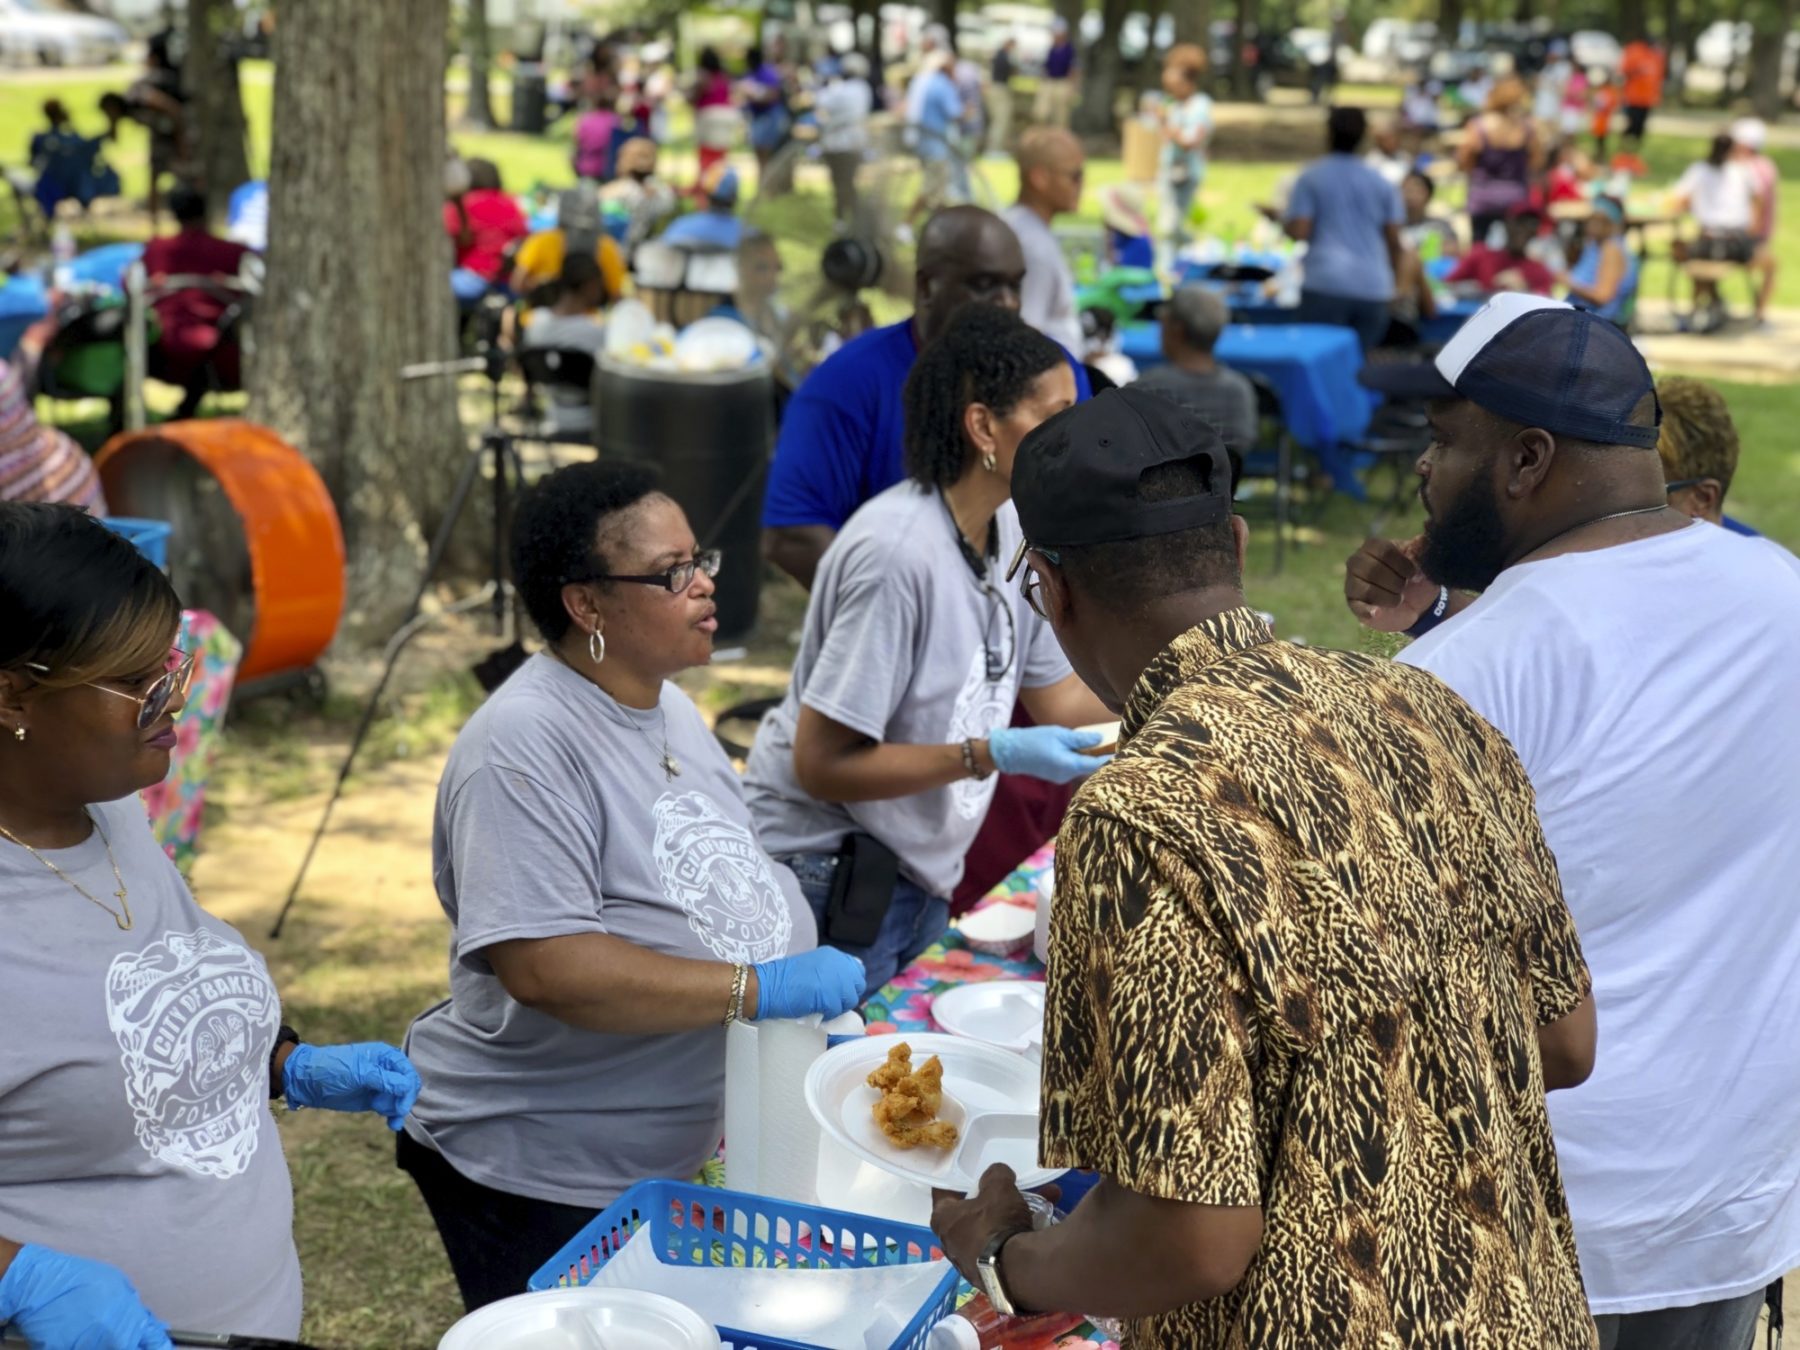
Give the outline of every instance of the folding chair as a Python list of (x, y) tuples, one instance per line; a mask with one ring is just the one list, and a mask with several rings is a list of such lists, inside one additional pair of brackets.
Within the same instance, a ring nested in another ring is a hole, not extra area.
[[(526, 397), (530, 406), (536, 409), (538, 390), (547, 391), (553, 403), (556, 391), (577, 392), (584, 403), (591, 405), (595, 358), (590, 352), (578, 348), (528, 347), (519, 348), (514, 356), (526, 383)], [(550, 403), (545, 403), (546, 414), (533, 433), (533, 439), (591, 446), (595, 444), (591, 421), (587, 434), (580, 436), (558, 428)]]
[[(1296, 463), (1297, 444), (1287, 426), (1281, 399), (1277, 390), (1262, 377), (1248, 375), (1257, 399), (1258, 441), (1244, 453), (1241, 480), (1265, 480), (1273, 483), (1272, 503), (1275, 526), (1275, 570), (1278, 574), (1284, 565), (1286, 545), (1293, 528), (1293, 487), (1297, 477), (1304, 482), (1308, 473)], [(1300, 546), (1295, 534), (1294, 547)]]

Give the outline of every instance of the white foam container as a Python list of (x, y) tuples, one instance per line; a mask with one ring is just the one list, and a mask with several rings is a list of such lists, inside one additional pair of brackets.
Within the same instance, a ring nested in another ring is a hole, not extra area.
[(579, 1288), (542, 1291), (515, 1296), (482, 1308), (458, 1321), (439, 1342), (437, 1350), (721, 1350), (722, 1344), (716, 1330), (694, 1311), (666, 1296), (624, 1289)]

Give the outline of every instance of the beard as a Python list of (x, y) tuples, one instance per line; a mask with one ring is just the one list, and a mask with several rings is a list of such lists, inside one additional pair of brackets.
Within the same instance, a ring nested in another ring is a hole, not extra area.
[(1489, 477), (1483, 472), (1474, 476), (1461, 495), (1430, 516), (1425, 525), (1425, 544), (1419, 566), (1428, 578), (1451, 589), (1481, 592), (1490, 587), (1506, 566), (1510, 553), (1507, 533)]

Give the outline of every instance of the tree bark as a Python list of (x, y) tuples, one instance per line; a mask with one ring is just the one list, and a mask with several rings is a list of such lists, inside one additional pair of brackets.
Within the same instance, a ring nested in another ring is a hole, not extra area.
[(1170, 0), (1174, 21), (1174, 37), (1176, 42), (1197, 44), (1210, 55), (1210, 30), (1213, 17), (1213, 0)]
[(1439, 0), (1437, 23), (1439, 40), (1447, 45), (1452, 45), (1456, 43), (1464, 15), (1464, 0)]
[(197, 146), (201, 183), (207, 196), (208, 212), (215, 225), (223, 220), (230, 193), (250, 178), (246, 148), (246, 132), (237, 66), (227, 43), (237, 12), (229, 0), (189, 0), (186, 12), (187, 55), (182, 69), (190, 132)]
[(951, 33), (953, 46), (956, 32), (956, 18), (958, 7), (958, 0), (925, 0), (924, 7), (928, 16), (927, 22), (941, 24)]
[(1081, 98), (1072, 119), (1073, 128), (1083, 135), (1106, 135), (1116, 131), (1113, 113), (1114, 96), (1124, 77), (1124, 61), (1120, 46), (1121, 31), (1125, 18), (1133, 6), (1132, 0), (1104, 0), (1101, 13), (1103, 28), (1098, 40), (1090, 47), (1084, 49), (1076, 32), (1077, 49), (1081, 52), (1078, 70)]
[(1646, 13), (1645, 0), (1619, 0), (1617, 33), (1622, 42), (1629, 42), (1643, 34), (1646, 28)]
[(1239, 99), (1247, 99), (1253, 96), (1253, 71), (1245, 60), (1250, 43), (1249, 34), (1256, 15), (1254, 0), (1237, 0), (1234, 17), (1231, 73), (1233, 95)]
[(1766, 120), (1776, 120), (1784, 109), (1780, 86), (1786, 36), (1793, 29), (1800, 4), (1795, 0), (1759, 0), (1755, 12), (1749, 82), (1749, 93), (1755, 115)]
[(445, 143), (444, 65), (447, 0), (371, 4), (368, 0), (308, 0), (306, 21), (277, 25), (267, 278), (256, 321), (250, 415), (301, 448), (320, 469), (342, 516), (349, 570), (348, 629), (370, 637), (386, 633), (416, 582), (424, 545), (442, 519), (452, 485), (466, 453), (453, 382), (443, 378), (402, 383), (400, 366), (455, 356), (455, 316), (447, 279), (452, 254), (442, 220)]
[(1079, 24), (1086, 7), (1085, 0), (1054, 0), (1054, 13), (1069, 24), (1071, 33), (1079, 46)]
[(487, 0), (467, 0), (465, 41), (464, 46), (468, 84), (464, 119), (468, 125), (480, 129), (490, 129), (494, 126), (490, 80), (492, 61), (492, 33), (488, 17)]

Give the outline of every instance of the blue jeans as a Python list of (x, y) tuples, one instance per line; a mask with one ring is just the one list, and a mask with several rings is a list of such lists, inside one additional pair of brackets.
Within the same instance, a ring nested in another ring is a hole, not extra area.
[[(949, 922), (948, 901), (930, 895), (902, 876), (896, 882), (891, 903), (874, 943), (867, 946), (831, 944), (864, 962), (866, 980), (863, 999), (871, 997), (945, 932)], [(836, 854), (810, 853), (779, 858), (794, 873), (818, 923), (821, 945), (825, 944), (824, 928), (828, 903), (839, 860)]]
[(1347, 327), (1357, 332), (1364, 354), (1379, 345), (1386, 333), (1390, 319), (1390, 302), (1352, 298), (1303, 289), (1297, 317), (1299, 322)]

